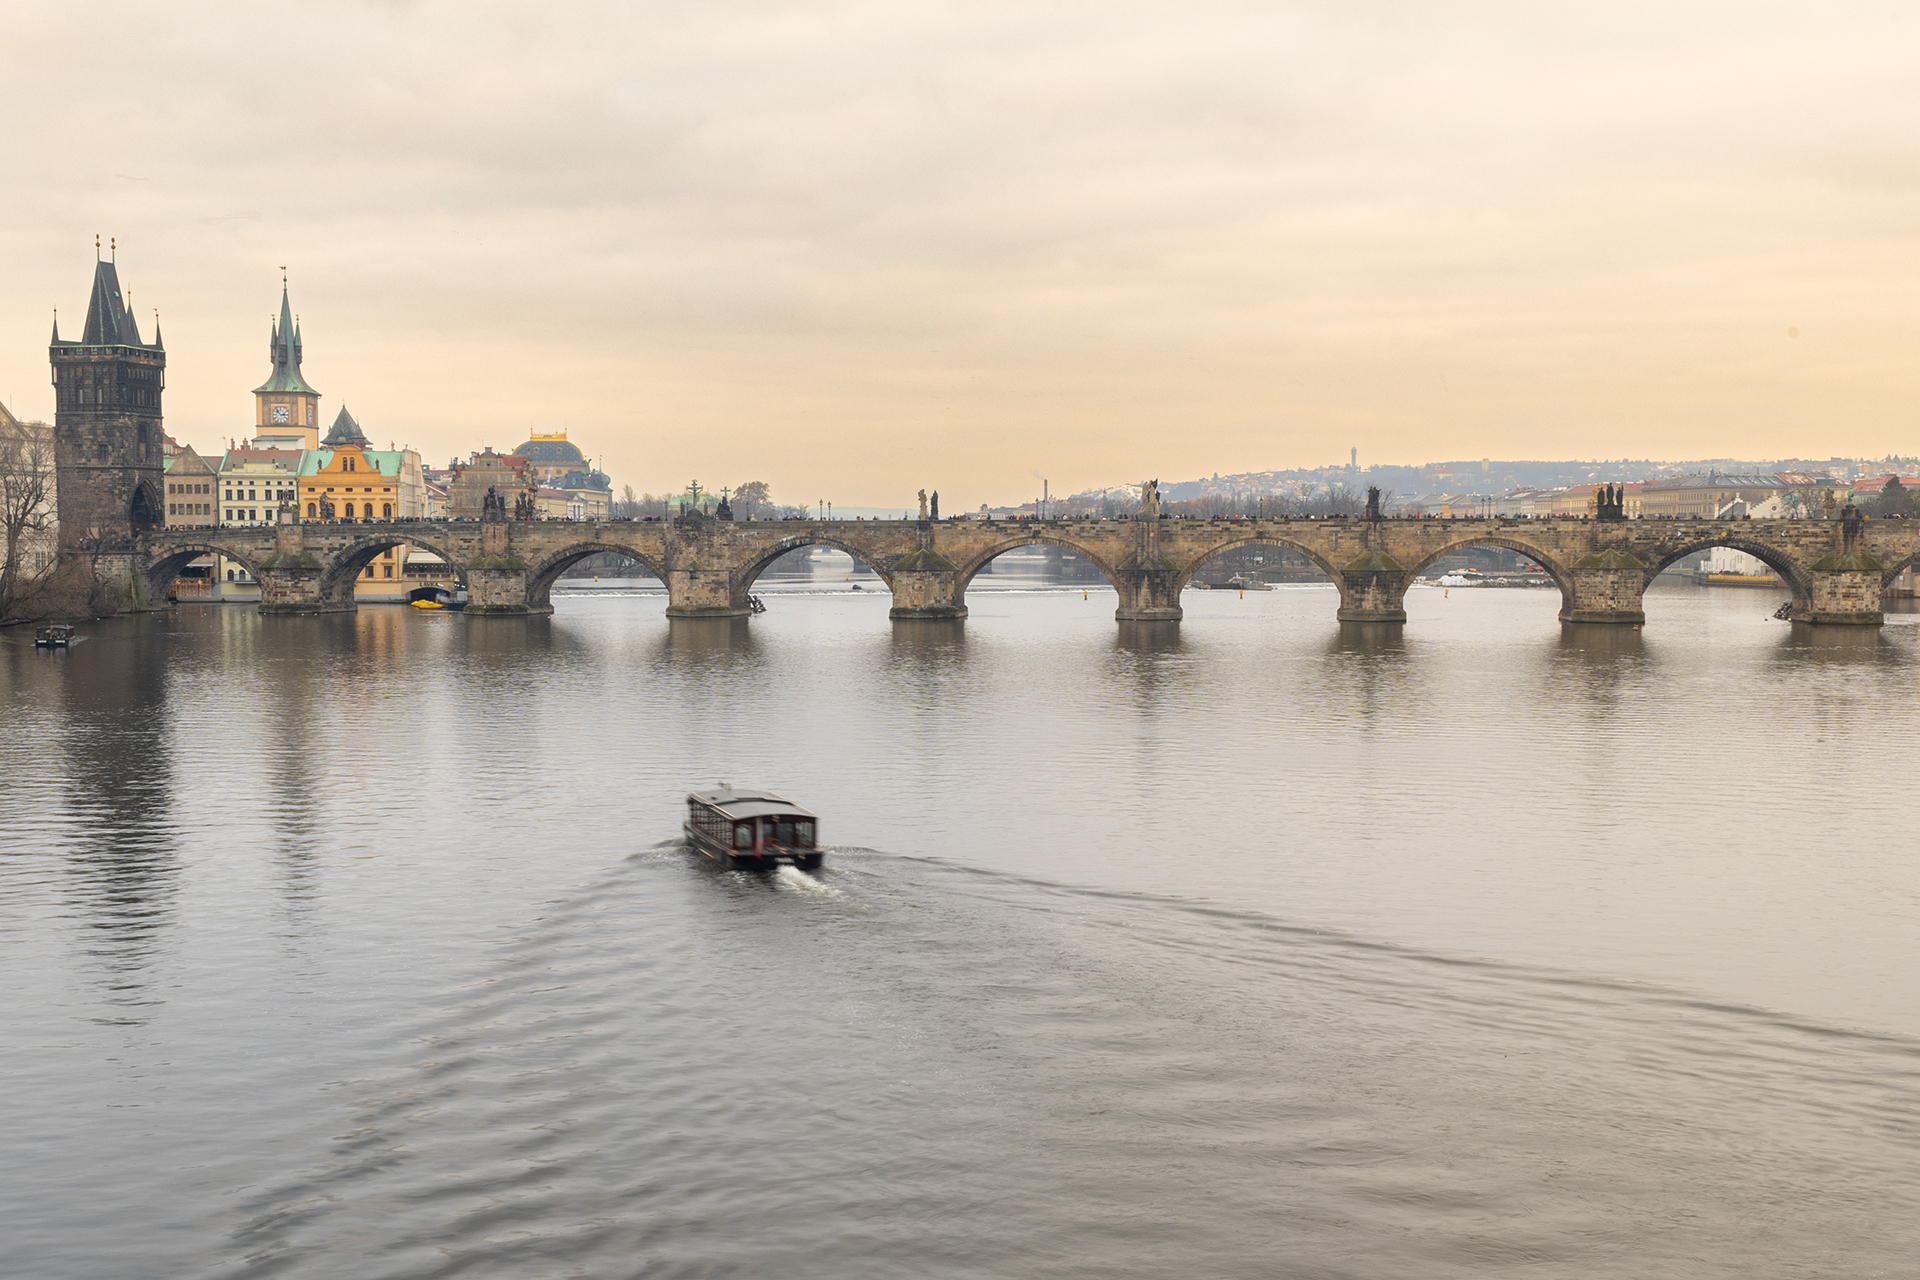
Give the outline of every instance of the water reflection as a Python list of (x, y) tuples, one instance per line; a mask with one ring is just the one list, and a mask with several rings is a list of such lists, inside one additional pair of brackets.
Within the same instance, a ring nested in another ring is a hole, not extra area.
[(1178, 621), (1166, 621), (1120, 620), (1117, 625), (1116, 649), (1137, 656), (1181, 653), (1186, 645)]
[(1611, 669), (1621, 662), (1645, 659), (1644, 631), (1640, 627), (1608, 624), (1562, 622), (1556, 647), (1560, 655), (1576, 663), (1598, 669)]
[(274, 867), (280, 890), (276, 907), (287, 937), (302, 937), (313, 930), (321, 900), (321, 817), (326, 811), (324, 788), (319, 785), (308, 745), (321, 739), (328, 702), (323, 666), (308, 660), (312, 641), (298, 629), (264, 625), (278, 620), (261, 617), (255, 609), (222, 611), (226, 631), (243, 633), (257, 643), (248, 646), (275, 675), (262, 683), (275, 729), (258, 748), (252, 762), (261, 786), (259, 797), (276, 844)]
[(753, 654), (758, 639), (747, 617), (686, 618), (670, 618), (661, 640), (661, 654), (670, 660), (680, 661), (689, 660), (700, 661)]
[(168, 696), (170, 636), (166, 617), (144, 617), (122, 621), (104, 636), (76, 646), (67, 654), (59, 685), (64, 714), (59, 728), (64, 758), (65, 813), (69, 830), (67, 902), (89, 930), (80, 943), (94, 964), (109, 1003), (121, 1012), (105, 1021), (137, 1025), (147, 1019), (141, 1008), (159, 1002), (148, 973), (173, 921), (181, 871), (172, 806), (172, 770)]
[(1402, 655), (1405, 651), (1405, 624), (1394, 622), (1367, 622), (1341, 621), (1329, 642), (1329, 653), (1370, 656), (1386, 654)]
[(890, 655), (894, 669), (923, 671), (941, 668), (951, 662), (964, 662), (969, 653), (965, 620), (961, 619), (899, 619), (892, 622), (889, 643)]
[(1879, 627), (1859, 626), (1814, 625), (1794, 621), (1778, 642), (1777, 653), (1790, 660), (1841, 664), (1874, 663), (1885, 660), (1907, 661), (1907, 647), (1897, 643)]

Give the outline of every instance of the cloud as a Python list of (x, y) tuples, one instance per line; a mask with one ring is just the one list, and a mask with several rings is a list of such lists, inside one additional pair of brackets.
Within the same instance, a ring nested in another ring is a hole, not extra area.
[(17, 20), (15, 72), (0, 88), (10, 120), (0, 157), (22, 196), (0, 211), (12, 304), (0, 318), (0, 390), (43, 387), (46, 310), (83, 303), (93, 232), (118, 234), (127, 282), (168, 317), (170, 429), (191, 441), (245, 430), (282, 262), (289, 262), (315, 384), (366, 409), (367, 430), (447, 456), (559, 424), (641, 490), (737, 472), (846, 503), (897, 504), (924, 484), (964, 504), (1024, 495), (1036, 469), (1062, 490), (1125, 479), (1366, 457), (1746, 454), (1903, 448), (1915, 390), (1914, 18), (1892, 4), (1800, 10), (1719, 4), (931, 4), (314, 4), (109, 7), (81, 30), (50, 10)]

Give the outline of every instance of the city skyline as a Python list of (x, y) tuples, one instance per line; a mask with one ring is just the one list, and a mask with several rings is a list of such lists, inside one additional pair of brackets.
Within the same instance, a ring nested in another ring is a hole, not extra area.
[[(438, 459), (557, 426), (592, 440), (608, 471), (641, 490), (767, 476), (785, 501), (896, 508), (920, 487), (939, 488), (954, 507), (1026, 501), (1044, 474), (1056, 493), (1161, 477), (1372, 461), (1416, 465), (1441, 457), (1791, 457), (1815, 442), (1849, 457), (1909, 452), (1920, 314), (1896, 12), (1862, 7), (1826, 16), (1746, 15), (1712, 5), (1545, 14), (1490, 5), (1429, 11), (1211, 8), (1184, 14), (830, 8), (667, 15), (573, 5), (529, 15), (487, 10), (454, 29), (430, 8), (282, 13), (265, 57), (258, 26), (212, 4), (169, 14), (111, 6), (82, 29), (49, 12), (16, 19), (19, 70), (0, 90), (17, 128), (0, 147), (24, 197), (0, 213), (12, 287), (0, 327), (0, 393), (21, 418), (51, 418), (44, 340), (54, 307), (78, 321), (94, 233), (113, 238), (143, 329), (160, 309), (169, 343), (167, 430), (201, 445), (245, 434), (283, 264), (289, 268), (314, 383), (369, 430)], [(115, 68), (79, 100), (61, 88), (81, 63)]]

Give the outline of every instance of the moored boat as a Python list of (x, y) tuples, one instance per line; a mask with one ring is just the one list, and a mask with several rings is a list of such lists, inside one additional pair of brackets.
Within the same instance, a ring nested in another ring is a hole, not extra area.
[(824, 857), (817, 840), (817, 815), (771, 792), (735, 789), (722, 782), (716, 791), (688, 793), (684, 830), (689, 843), (706, 856), (732, 868), (771, 869), (784, 862), (806, 870), (819, 868)]

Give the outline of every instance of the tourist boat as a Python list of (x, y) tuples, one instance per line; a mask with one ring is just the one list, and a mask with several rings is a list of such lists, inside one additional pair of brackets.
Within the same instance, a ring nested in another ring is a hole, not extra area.
[(34, 643), (36, 647), (52, 648), (56, 647), (65, 648), (70, 647), (74, 637), (74, 627), (64, 624), (51, 624), (38, 628)]
[(732, 868), (771, 869), (785, 862), (807, 871), (820, 867), (823, 856), (817, 842), (817, 815), (770, 792), (733, 789), (723, 782), (716, 791), (688, 793), (688, 814), (684, 828), (689, 843), (704, 855)]
[(1270, 591), (1274, 589), (1271, 585), (1251, 575), (1237, 575), (1228, 579), (1225, 585), (1227, 589), (1235, 589), (1243, 591)]
[(1447, 571), (1440, 579), (1440, 585), (1447, 587), (1485, 585), (1488, 581), (1485, 575), (1474, 569), (1466, 568)]

